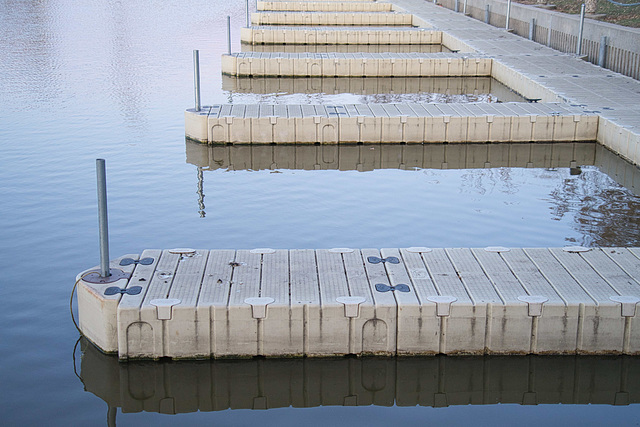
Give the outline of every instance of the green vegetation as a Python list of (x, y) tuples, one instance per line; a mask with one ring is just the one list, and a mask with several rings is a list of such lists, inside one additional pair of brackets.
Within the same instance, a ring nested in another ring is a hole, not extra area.
[[(640, 6), (621, 6), (613, 4), (606, 0), (597, 0), (596, 13), (607, 15), (600, 21), (636, 28), (640, 28)], [(572, 14), (579, 14), (582, 1), (578, 0), (548, 0), (548, 4), (552, 4), (556, 6), (556, 11)], [(538, 3), (534, 0), (513, 0), (519, 3), (534, 5)], [(615, 0), (624, 3), (635, 3), (640, 2), (640, 0)]]

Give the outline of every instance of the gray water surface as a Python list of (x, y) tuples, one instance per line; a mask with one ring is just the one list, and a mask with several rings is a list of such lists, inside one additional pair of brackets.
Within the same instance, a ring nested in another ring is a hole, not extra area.
[[(290, 153), (270, 146), (252, 153), (248, 160), (237, 153), (252, 147), (233, 147), (221, 157), (207, 147), (197, 147), (195, 161), (191, 143), (184, 139), (184, 109), (192, 105), (192, 49), (200, 49), (204, 104), (226, 103), (230, 92), (222, 88), (219, 57), (225, 50), (225, 16), (232, 15), (234, 51), (240, 51), (239, 30), (244, 21), (242, 2), (217, 0), (141, 1), (0, 0), (0, 296), (2, 301), (0, 338), (2, 425), (107, 425), (107, 402), (84, 387), (74, 372), (74, 346), (79, 336), (69, 317), (69, 295), (77, 273), (98, 264), (95, 158), (106, 158), (112, 257), (139, 252), (146, 248), (255, 248), (405, 247), (562, 246), (567, 244), (640, 246), (637, 169), (593, 144), (581, 147), (580, 169), (565, 161), (575, 146), (546, 154), (550, 163), (532, 167), (520, 162), (531, 150), (510, 149), (520, 160), (513, 164), (490, 161), (486, 169), (482, 150), (454, 155), (449, 147), (422, 156), (438, 162), (422, 163), (397, 148), (366, 147), (360, 163), (354, 150), (304, 152), (311, 157), (309, 168), (290, 161)], [(440, 424), (510, 425), (636, 423), (640, 416), (639, 405), (612, 406), (610, 388), (606, 400), (531, 406), (496, 401), (442, 408), (394, 405), (284, 407), (262, 411), (233, 409), (166, 415), (142, 406), (138, 413), (117, 413), (117, 425), (353, 425)], [(98, 371), (98, 381), (103, 387), (116, 380), (111, 370)], [(597, 368), (593, 378), (613, 376), (606, 368)], [(75, 350), (78, 368), (85, 359), (80, 349)], [(346, 156), (352, 160), (329, 167)], [(241, 158), (249, 167), (238, 166)]]

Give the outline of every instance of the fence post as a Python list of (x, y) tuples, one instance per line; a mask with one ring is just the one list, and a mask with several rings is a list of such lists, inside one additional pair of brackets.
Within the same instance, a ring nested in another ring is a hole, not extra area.
[(488, 24), (490, 23), (490, 6), (491, 5), (487, 4), (485, 10), (485, 23)]
[(606, 63), (606, 54), (607, 40), (607, 36), (602, 36), (600, 42), (599, 53), (598, 64), (599, 66), (604, 68)]
[(529, 28), (529, 40), (532, 40), (533, 42), (535, 35), (535, 28), (536, 22), (535, 18), (531, 18)]
[(584, 25), (585, 13), (585, 5), (584, 2), (581, 6), (580, 18), (579, 31), (577, 43), (576, 53), (579, 57), (581, 55), (582, 47), (582, 42)]

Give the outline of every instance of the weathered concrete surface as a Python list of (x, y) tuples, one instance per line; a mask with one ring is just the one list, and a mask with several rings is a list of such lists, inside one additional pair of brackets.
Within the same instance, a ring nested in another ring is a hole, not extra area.
[[(106, 295), (107, 285), (95, 285), (80, 279), (78, 293), (80, 328), (87, 337), (106, 352), (117, 352), (120, 358), (177, 358), (275, 356), (320, 356), (354, 354), (495, 354), (640, 353), (640, 333), (636, 306), (640, 299), (640, 248), (604, 248), (510, 249), (498, 247), (482, 249), (432, 249), (423, 247), (402, 249), (277, 250), (265, 248), (250, 250), (146, 250), (140, 256), (151, 261), (135, 265), (130, 279), (111, 285), (123, 289), (142, 288), (139, 294)], [(119, 259), (112, 262), (113, 268), (119, 267)]]

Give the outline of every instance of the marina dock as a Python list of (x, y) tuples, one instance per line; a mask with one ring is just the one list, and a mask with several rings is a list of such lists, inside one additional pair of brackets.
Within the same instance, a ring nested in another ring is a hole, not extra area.
[(287, 356), (481, 354), (640, 354), (640, 330), (636, 307), (640, 299), (640, 248), (612, 248), (590, 249), (579, 247), (518, 249), (501, 247), (436, 249), (417, 247), (399, 249), (312, 249), (195, 250), (191, 249), (149, 250), (112, 261), (111, 268), (122, 271), (121, 279), (113, 283), (102, 283), (93, 276), (79, 277), (78, 293), (79, 325), (85, 336), (105, 352), (117, 353), (121, 359), (150, 358), (211, 358), (265, 356)]

